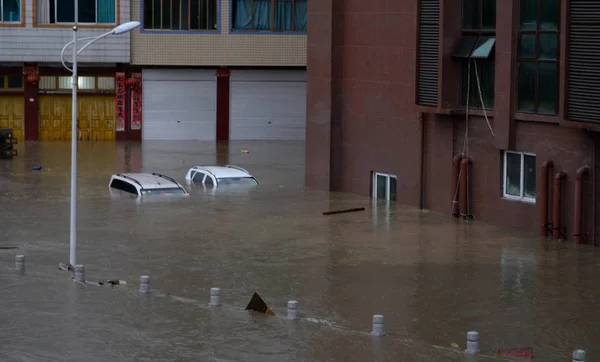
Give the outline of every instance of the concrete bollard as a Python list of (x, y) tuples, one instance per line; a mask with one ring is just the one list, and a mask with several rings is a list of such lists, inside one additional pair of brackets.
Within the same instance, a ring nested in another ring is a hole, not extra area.
[(75, 265), (75, 281), (82, 282), (86, 281), (85, 280), (85, 270), (84, 265)]
[(210, 291), (210, 305), (213, 306), (219, 306), (220, 304), (220, 288), (216, 287), (212, 287)]
[(384, 325), (384, 316), (379, 314), (375, 314), (377, 315), (373, 315), (372, 324), (372, 330), (371, 334), (375, 336), (381, 336), (385, 334)]
[(151, 289), (150, 282), (150, 276), (144, 275), (145, 276), (140, 276), (140, 287), (139, 292), (142, 293), (146, 294), (150, 292), (150, 287)]
[(465, 350), (466, 353), (472, 354), (476, 354), (480, 352), (479, 345), (479, 333), (475, 331), (469, 331), (467, 334), (467, 347)]
[(572, 354), (572, 358), (573, 362), (585, 362), (586, 356), (586, 351), (582, 349), (575, 349)]
[(23, 270), (25, 266), (25, 256), (23, 255), (16, 255), (15, 258), (15, 268), (18, 270)]
[(296, 301), (288, 301), (287, 306), (287, 318), (290, 320), (294, 320), (298, 319), (298, 302)]

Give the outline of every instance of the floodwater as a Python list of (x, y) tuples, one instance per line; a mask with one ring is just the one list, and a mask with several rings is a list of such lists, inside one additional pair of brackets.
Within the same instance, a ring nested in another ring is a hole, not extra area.
[[(309, 190), (304, 187), (304, 144), (291, 142), (232, 142), (229, 146), (203, 142), (80, 143), (77, 263), (85, 265), (88, 282), (121, 279), (128, 283), (112, 287), (74, 283), (69, 272), (57, 269), (69, 259), (69, 185), (70, 143), (33, 143), (18, 145), (19, 155), (12, 160), (0, 160), (0, 246), (17, 246), (15, 250), (0, 250), (0, 336), (0, 361), (468, 361), (509, 360), (491, 356), (495, 350), (532, 347), (537, 361), (568, 361), (574, 348), (586, 348), (589, 361), (600, 357), (598, 257), (592, 247), (541, 241), (534, 236), (477, 222), (458, 221), (445, 214), (422, 212), (357, 196)], [(191, 195), (143, 199), (111, 198), (107, 185), (112, 172), (163, 172), (184, 184)], [(257, 188), (208, 190), (185, 183), (184, 176), (190, 165), (229, 163), (247, 168), (261, 183)], [(454, 342), (464, 349), (467, 331), (479, 331), (481, 354), (472, 359), (450, 346)], [(243, 311), (255, 291), (264, 299), (277, 316), (269, 316)], [(370, 337), (372, 314), (384, 314), (387, 336)], [(285, 317), (287, 300), (298, 300), (301, 320), (288, 321)], [(137, 292), (140, 274), (152, 276), (152, 293), (143, 296)], [(221, 287), (221, 307), (208, 307), (210, 287)], [(323, 216), (324, 211), (365, 206), (362, 212)], [(14, 255), (26, 254), (26, 272), (14, 271)], [(41, 172), (31, 169), (41, 164)]]

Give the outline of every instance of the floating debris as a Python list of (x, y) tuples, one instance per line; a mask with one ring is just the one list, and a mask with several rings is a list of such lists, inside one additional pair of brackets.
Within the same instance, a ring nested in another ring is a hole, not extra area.
[(108, 285), (115, 286), (113, 285), (127, 284), (126, 281), (122, 280), (118, 280), (114, 279), (116, 280), (112, 280), (102, 281), (98, 282), (99, 285), (110, 284)]
[(526, 347), (524, 348), (513, 349), (507, 350), (500, 350), (498, 351), (498, 355), (502, 356), (506, 356), (517, 357), (530, 360), (533, 359), (533, 348), (531, 347)]
[(264, 314), (271, 315), (275, 315), (260, 296), (255, 292), (252, 297), (249, 303), (246, 307), (245, 310), (253, 310)]
[(59, 263), (59, 269), (62, 270), (71, 271), (75, 271), (74, 267), (70, 264), (67, 264)]
[(314, 323), (327, 325), (329, 326), (333, 326), (333, 323), (328, 321), (324, 319), (309, 317), (308, 317), (304, 319), (306, 320), (306, 321)]
[(355, 212), (359, 211), (363, 211), (366, 209), (363, 207), (359, 207), (361, 208), (354, 208), (342, 210), (338, 210), (334, 211), (323, 212), (323, 215), (331, 215), (343, 213)]

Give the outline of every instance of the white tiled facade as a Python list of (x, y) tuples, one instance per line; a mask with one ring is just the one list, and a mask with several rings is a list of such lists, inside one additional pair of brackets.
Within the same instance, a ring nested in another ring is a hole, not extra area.
[[(168, 31), (156, 32), (139, 29), (134, 30), (132, 34), (132, 64), (137, 65), (188, 66), (283, 66), (306, 67), (307, 39), (306, 34), (281, 34), (274, 33), (254, 34), (232, 33), (230, 29), (231, 5), (233, 0), (219, 0), (219, 30), (213, 34), (205, 34), (178, 32), (169, 33)], [(132, 14), (132, 20), (140, 21), (141, 0), (131, 0)]]
[[(219, 0), (219, 31), (212, 34), (173, 32), (156, 32), (135, 30), (129, 34), (108, 37), (97, 42), (80, 55), (79, 61), (83, 63), (130, 63), (135, 65), (201, 66), (306, 66), (306, 35), (298, 34), (232, 34), (230, 30), (231, 0)], [(55, 63), (60, 62), (60, 51), (65, 44), (72, 40), (72, 30), (68, 27), (37, 25), (37, 0), (21, 0), (24, 8), (24, 26), (11, 26), (0, 24), (0, 62), (20, 63), (24, 62)], [(119, 11), (117, 22), (122, 23), (132, 20), (140, 21), (141, 0), (116, 0)], [(93, 37), (108, 31), (108, 27), (98, 28), (81, 27), (79, 31), (79, 37)]]
[[(35, 11), (35, 0), (21, 0), (26, 2), (24, 7), (25, 27), (0, 27), (0, 62), (36, 62), (53, 63), (60, 62), (60, 51), (65, 44), (72, 40), (73, 32), (71, 28), (45, 27), (38, 27), (34, 21)], [(95, 43), (84, 51), (79, 57), (79, 61), (83, 63), (130, 63), (130, 34), (123, 34), (118, 36), (110, 36)], [(121, 24), (130, 20), (130, 0), (118, 0), (120, 15), (116, 17)], [(109, 30), (104, 28), (100, 29), (80, 28), (79, 33), (79, 38), (97, 36)]]

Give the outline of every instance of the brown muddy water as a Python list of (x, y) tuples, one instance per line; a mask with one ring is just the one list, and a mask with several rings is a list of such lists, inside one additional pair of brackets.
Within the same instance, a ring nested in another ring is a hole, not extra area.
[[(593, 247), (541, 241), (534, 236), (475, 222), (458, 221), (445, 214), (423, 212), (352, 195), (309, 190), (304, 187), (304, 144), (291, 142), (243, 142), (220, 146), (207, 142), (81, 143), (79, 156), (78, 263), (85, 265), (87, 280), (123, 279), (129, 284), (112, 287), (74, 284), (69, 273), (56, 268), (69, 260), (69, 143), (35, 143), (18, 145), (19, 157), (0, 161), (0, 233), (2, 246), (17, 246), (17, 250), (0, 250), (0, 323), (1, 361), (486, 361), (496, 348), (533, 347), (537, 361), (570, 361), (572, 349), (586, 347), (590, 361), (600, 357), (598, 257)], [(165, 172), (185, 185), (191, 196), (138, 200), (109, 197), (108, 182), (113, 172)], [(262, 183), (254, 189), (220, 189), (211, 191), (185, 183), (184, 176), (190, 165), (230, 163), (249, 169)], [(470, 359), (449, 346), (455, 342), (463, 349), (468, 330), (480, 331), (482, 355)], [(277, 315), (273, 317), (243, 311), (254, 292), (258, 292)], [(377, 338), (369, 336), (372, 314), (383, 313), (388, 336)], [(286, 301), (298, 300), (301, 320), (286, 321)], [(207, 307), (210, 287), (221, 287), (221, 308)], [(148, 295), (137, 294), (139, 275), (152, 277), (152, 292)], [(364, 212), (323, 216), (325, 210), (365, 206)], [(27, 255), (25, 274), (13, 270), (15, 254)], [(34, 165), (42, 165), (42, 171), (32, 171)]]

